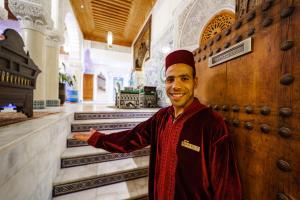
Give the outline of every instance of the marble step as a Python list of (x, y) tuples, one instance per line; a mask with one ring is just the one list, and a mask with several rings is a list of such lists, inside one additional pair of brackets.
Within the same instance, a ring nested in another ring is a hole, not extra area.
[(133, 200), (147, 200), (148, 198), (148, 177), (145, 177), (132, 180), (117, 183), (100, 187), (73, 193), (55, 197), (51, 200), (118, 200), (122, 199)]
[(133, 128), (140, 123), (147, 120), (149, 118), (131, 118), (129, 119), (106, 119), (86, 120), (75, 120), (71, 125), (71, 131), (74, 132), (82, 132), (89, 131), (91, 127), (92, 128), (102, 131), (103, 130), (110, 130), (125, 129), (129, 129)]
[(64, 168), (60, 170), (54, 182), (53, 191), (53, 196), (57, 196), (71, 193), (75, 192), (89, 189), (102, 186), (135, 179), (148, 176), (148, 172), (149, 156), (145, 156), (141, 157), (131, 158), (125, 159), (112, 161), (88, 165), (69, 168)]
[(108, 119), (127, 118), (149, 118), (159, 109), (153, 109), (153, 111), (147, 110), (148, 111), (143, 110), (135, 111), (136, 112), (130, 111), (132, 112), (126, 111), (108, 112), (75, 112), (74, 115), (74, 119), (77, 120), (82, 120), (101, 119)]
[(82, 146), (84, 147), (71, 148), (67, 148), (63, 153), (61, 159), (61, 168), (65, 168), (78, 166), (104, 162), (123, 159), (138, 157), (144, 156), (148, 156), (150, 153), (150, 148), (147, 147), (142, 149), (138, 150), (128, 153), (111, 153), (99, 148), (95, 148), (90, 146)]
[(146, 194), (143, 194), (131, 197), (126, 199), (127, 200), (148, 200), (149, 198), (148, 197), (148, 193), (144, 193)]
[[(73, 138), (73, 134), (69, 134), (71, 135), (68, 135), (67, 140), (67, 148), (76, 147), (86, 146), (89, 145), (85, 142), (74, 139)], [(125, 130), (129, 130), (127, 129), (118, 129), (116, 130), (104, 130), (100, 131), (106, 134), (109, 134), (115, 132), (123, 131)], [(90, 132), (82, 132), (87, 134)]]

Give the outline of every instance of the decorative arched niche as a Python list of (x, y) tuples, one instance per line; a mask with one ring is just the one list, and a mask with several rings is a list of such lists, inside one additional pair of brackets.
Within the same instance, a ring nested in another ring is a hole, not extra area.
[(235, 22), (235, 15), (232, 11), (226, 10), (222, 10), (213, 16), (208, 22), (203, 29), (203, 30), (200, 35), (199, 44), (201, 46), (202, 46), (207, 43), (207, 41), (214, 37), (221, 32), (226, 29), (230, 26)]

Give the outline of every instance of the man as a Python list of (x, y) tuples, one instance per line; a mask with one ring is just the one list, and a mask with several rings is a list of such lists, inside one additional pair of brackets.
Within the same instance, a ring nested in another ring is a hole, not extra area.
[(241, 200), (241, 186), (236, 162), (234, 158), (233, 147), (225, 123), (220, 115), (199, 102), (197, 98), (194, 98), (194, 88), (198, 86), (193, 55), (190, 51), (180, 50), (171, 53), (166, 58), (166, 79), (165, 84), (166, 92), (172, 103), (172, 106), (160, 109), (156, 114), (146, 121), (141, 123), (131, 130), (123, 131), (107, 135), (97, 131), (93, 130), (88, 135), (78, 134), (73, 135), (77, 139), (86, 141), (91, 145), (112, 152), (129, 152), (151, 145), (149, 171), (149, 199), (164, 200), (178, 199), (179, 200)]

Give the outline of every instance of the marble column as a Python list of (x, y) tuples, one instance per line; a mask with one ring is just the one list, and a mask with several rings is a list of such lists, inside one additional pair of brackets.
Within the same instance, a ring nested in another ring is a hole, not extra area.
[(3, 8), (1, 4), (0, 6), (0, 20), (7, 20), (8, 18), (8, 12), (4, 7)]
[(59, 56), (59, 46), (61, 41), (61, 37), (57, 34), (53, 32), (49, 32), (47, 37), (46, 44), (46, 64), (45, 68), (46, 78), (46, 106), (49, 107), (56, 107), (60, 106), (60, 101), (58, 97), (59, 79), (58, 75), (59, 71), (59, 67), (58, 69), (59, 63), (58, 64)]
[(23, 38), (25, 44), (25, 48), (29, 53), (30, 56), (41, 71), (37, 78), (36, 87), (34, 94), (33, 109), (41, 109), (45, 108), (46, 104), (46, 92), (45, 88), (46, 82), (46, 72), (45, 67), (46, 61), (45, 57), (46, 53), (46, 29), (47, 25), (51, 24), (48, 12), (47, 13), (47, 8), (43, 0), (35, 0), (34, 2), (30, 0), (9, 0), (9, 7), (12, 12), (17, 18), (19, 20)]

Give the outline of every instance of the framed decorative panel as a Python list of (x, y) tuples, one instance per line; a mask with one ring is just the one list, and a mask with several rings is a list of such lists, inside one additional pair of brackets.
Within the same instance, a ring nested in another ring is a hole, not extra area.
[(97, 76), (97, 84), (98, 88), (97, 86), (98, 90), (100, 90), (105, 91), (106, 89), (106, 80), (105, 76), (101, 73), (98, 75)]
[(150, 58), (150, 54), (151, 36), (151, 15), (150, 17), (140, 33), (137, 39), (134, 44), (133, 49), (134, 69), (141, 72), (144, 62)]

